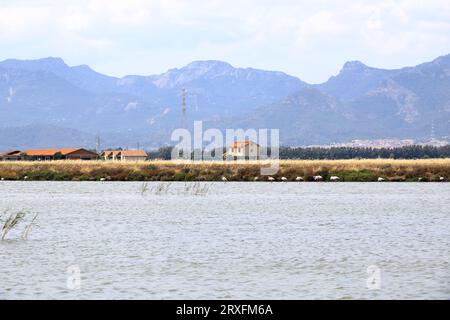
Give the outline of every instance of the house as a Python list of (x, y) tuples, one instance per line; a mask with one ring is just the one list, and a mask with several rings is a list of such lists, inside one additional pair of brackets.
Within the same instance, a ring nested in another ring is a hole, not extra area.
[(147, 160), (148, 156), (148, 154), (143, 150), (105, 150), (101, 155), (101, 159), (103, 159), (109, 161), (143, 161)]
[(226, 154), (227, 159), (232, 159), (236, 160), (240, 159), (253, 160), (258, 160), (260, 157), (260, 146), (255, 142), (248, 140), (243, 141), (237, 141), (233, 143), (229, 146), (228, 152)]
[(17, 150), (12, 150), (14, 151), (3, 152), (5, 153), (0, 153), (0, 161), (18, 161), (22, 159), (23, 155), (23, 154), (21, 151)]
[(57, 160), (61, 159), (70, 160), (95, 160), (98, 158), (98, 154), (94, 152), (81, 148), (69, 148), (65, 149), (43, 149), (27, 150), (23, 152), (25, 160), (35, 160), (39, 161), (46, 160)]

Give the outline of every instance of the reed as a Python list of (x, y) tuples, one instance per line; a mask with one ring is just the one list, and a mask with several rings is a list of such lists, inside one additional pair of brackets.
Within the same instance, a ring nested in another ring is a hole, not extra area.
[(193, 195), (197, 196), (209, 194), (208, 193), (211, 187), (211, 184), (203, 183), (199, 182), (195, 182), (193, 183), (185, 183), (183, 191), (184, 196), (185, 195)]
[(161, 182), (151, 187), (149, 186), (148, 182), (144, 182), (141, 186), (140, 192), (143, 197), (147, 192), (154, 195), (164, 195), (168, 194), (185, 195), (194, 195), (196, 196), (209, 194), (208, 193), (211, 187), (211, 184), (199, 182), (185, 183), (183, 187), (179, 187), (174, 190), (171, 189), (172, 183), (168, 182)]
[(171, 184), (172, 183), (159, 183), (150, 189), (153, 194), (158, 195), (163, 195), (167, 194), (170, 188)]
[(143, 182), (141, 186), (141, 188), (140, 192), (142, 196), (149, 190), (148, 183), (149, 182)]
[[(0, 218), (6, 216), (5, 221), (0, 220), (2, 225), (1, 236), (0, 238), (2, 241), (6, 239), (6, 237), (13, 229), (17, 229), (19, 225), (23, 224), (26, 218), (27, 214), (23, 211), (14, 213), (9, 215), (6, 211), (2, 216), (0, 213)], [(22, 239), (26, 240), (33, 227), (37, 225), (37, 219), (38, 215), (35, 215), (29, 224), (26, 225), (22, 233)]]
[[(200, 162), (188, 161), (182, 162), (160, 161), (130, 162), (76, 161), (43, 161), (41, 162), (0, 162), (0, 179), (9, 180), (20, 180), (39, 181), (164, 181), (221, 181), (222, 177), (226, 177), (230, 181), (254, 181), (257, 176), (260, 181), (267, 181), (267, 177), (260, 177), (260, 166), (268, 164), (264, 162), (248, 161), (226, 162)], [(341, 177), (342, 181), (376, 181), (378, 177), (382, 177), (389, 181), (416, 181), (420, 178), (424, 181), (439, 181), (442, 176), (447, 182), (450, 178), (450, 158), (445, 159), (431, 159), (409, 160), (379, 159), (357, 160), (283, 160), (279, 162), (280, 168), (274, 178), (286, 177), (289, 181), (294, 181), (296, 177), (303, 177), (306, 181), (310, 181), (314, 175), (322, 175), (326, 181), (333, 175)]]

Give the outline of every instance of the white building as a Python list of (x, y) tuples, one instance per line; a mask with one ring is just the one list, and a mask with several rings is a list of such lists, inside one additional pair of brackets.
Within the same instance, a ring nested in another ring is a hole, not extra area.
[(228, 159), (236, 160), (241, 159), (252, 160), (256, 160), (260, 158), (260, 146), (255, 142), (248, 140), (243, 141), (237, 141), (233, 143), (229, 146), (228, 151), (226, 155)]

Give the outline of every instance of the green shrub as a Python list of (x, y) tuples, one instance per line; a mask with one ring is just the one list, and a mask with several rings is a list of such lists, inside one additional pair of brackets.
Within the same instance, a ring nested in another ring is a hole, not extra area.
[(42, 181), (65, 181), (70, 180), (70, 177), (68, 173), (51, 171), (41, 170), (38, 171), (34, 171), (23, 174), (23, 179), (26, 175), (27, 176), (29, 180)]
[(128, 173), (128, 180), (131, 181), (144, 181), (146, 180), (146, 176), (140, 171), (132, 171)]
[(378, 179), (378, 175), (370, 171), (366, 170), (353, 170), (351, 171), (344, 171), (334, 174), (330, 174), (330, 176), (336, 176), (340, 177), (341, 181), (354, 182), (364, 182), (375, 181)]

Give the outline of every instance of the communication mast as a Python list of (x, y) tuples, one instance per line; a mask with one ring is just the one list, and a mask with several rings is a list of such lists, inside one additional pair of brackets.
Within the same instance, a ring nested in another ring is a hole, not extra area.
[(187, 129), (187, 118), (186, 114), (187, 112), (187, 108), (186, 97), (187, 91), (184, 87), (182, 90), (182, 121), (181, 126), (183, 129)]
[(95, 141), (96, 139), (96, 150), (98, 154), (100, 151), (101, 139), (99, 135), (97, 135)]

